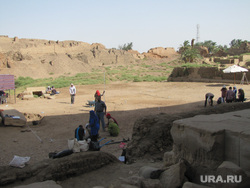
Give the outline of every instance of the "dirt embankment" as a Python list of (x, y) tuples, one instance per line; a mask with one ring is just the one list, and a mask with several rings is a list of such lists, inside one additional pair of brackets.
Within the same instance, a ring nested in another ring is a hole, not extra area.
[(123, 66), (136, 64), (136, 61), (146, 58), (152, 59), (156, 61), (163, 58), (166, 59), (173, 57), (178, 57), (178, 53), (172, 48), (156, 48), (152, 49), (147, 53), (140, 54), (138, 51), (128, 51), (113, 49), (108, 49), (103, 45), (99, 43), (88, 44), (88, 43), (76, 41), (53, 41), (33, 39), (27, 39), (9, 38), (5, 36), (0, 36), (0, 74), (12, 74), (17, 77), (21, 76), (26, 77), (28, 76), (34, 78), (42, 78), (64, 76), (73, 76), (78, 73), (89, 72), (94, 69), (103, 70), (107, 66)]

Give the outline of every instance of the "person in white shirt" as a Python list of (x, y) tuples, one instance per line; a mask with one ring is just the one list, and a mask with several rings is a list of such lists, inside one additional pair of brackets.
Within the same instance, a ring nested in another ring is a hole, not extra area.
[(74, 104), (76, 92), (76, 89), (74, 85), (73, 84), (72, 82), (71, 85), (69, 89), (70, 94), (71, 98), (71, 104)]

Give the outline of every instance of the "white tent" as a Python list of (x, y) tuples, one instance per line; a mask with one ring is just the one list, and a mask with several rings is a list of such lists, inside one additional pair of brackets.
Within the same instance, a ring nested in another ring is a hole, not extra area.
[(244, 72), (248, 72), (248, 69), (235, 65), (234, 65), (232, 66), (231, 66), (223, 70), (224, 73), (231, 73)]
[(235, 65), (233, 65), (223, 70), (224, 73), (234, 73), (234, 85), (235, 83), (235, 77), (236, 73), (243, 72), (243, 76), (242, 79), (244, 83), (244, 78), (246, 78), (246, 80), (247, 80), (245, 72), (248, 72), (248, 69)]

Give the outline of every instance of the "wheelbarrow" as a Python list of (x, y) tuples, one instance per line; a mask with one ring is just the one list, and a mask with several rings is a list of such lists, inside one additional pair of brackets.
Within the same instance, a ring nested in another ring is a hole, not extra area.
[(91, 141), (89, 145), (89, 151), (98, 151), (104, 146), (110, 143), (112, 140), (110, 140), (105, 143), (100, 145), (100, 142), (105, 139), (107, 138), (103, 138), (98, 141), (97, 142)]
[(86, 106), (87, 104), (89, 107), (93, 106), (94, 108), (95, 104), (95, 100), (91, 101), (93, 100), (87, 100)]

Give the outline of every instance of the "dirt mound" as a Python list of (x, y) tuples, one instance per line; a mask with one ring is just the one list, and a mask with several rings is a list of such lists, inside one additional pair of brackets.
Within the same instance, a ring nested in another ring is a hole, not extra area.
[(28, 113), (24, 113), (25, 118), (27, 119), (27, 123), (29, 124), (32, 123), (34, 125), (40, 124), (43, 118), (43, 116), (39, 114)]
[(176, 52), (174, 48), (168, 48), (158, 47), (156, 48), (152, 48), (146, 53), (144, 53), (142, 54), (146, 56), (144, 57), (154, 58), (159, 59), (166, 58), (174, 56), (178, 56), (180, 54)]
[(129, 162), (133, 162), (137, 159), (144, 158), (150, 158), (154, 160), (161, 159), (166, 151), (171, 151), (173, 143), (172, 137), (170, 131), (175, 120), (191, 117), (196, 115), (207, 114), (205, 115), (212, 114), (220, 114), (233, 111), (246, 109), (250, 108), (250, 103), (248, 102), (246, 103), (235, 103), (218, 105), (212, 108), (206, 108), (195, 111), (178, 113), (173, 115), (166, 114), (162, 114), (154, 115), (138, 119), (135, 123), (133, 128), (132, 139), (128, 146), (126, 155)]
[[(0, 58), (1, 70), (1, 74), (13, 74), (18, 77), (21, 76), (29, 76), (33, 78), (56, 77), (63, 75), (74, 75), (81, 72), (90, 72), (94, 68), (101, 68), (105, 65), (134, 63), (135, 59), (131, 53), (125, 51), (113, 49), (106, 49), (104, 45), (96, 43), (92, 44), (93, 45), (87, 43), (74, 41), (49, 41), (45, 40), (23, 39), (14, 39), (6, 37), (0, 37), (0, 50), (1, 54)], [(6, 66), (6, 58), (10, 61), (11, 59), (11, 66)]]
[(53, 41), (33, 39), (25, 39), (11, 38), (0, 36), (0, 70), (1, 74), (13, 74), (17, 77), (21, 76), (25, 77), (40, 78), (64, 76), (71, 76), (79, 73), (92, 71), (94, 69), (104, 69), (105, 66), (117, 66), (122, 65), (135, 64), (138, 59), (143, 59), (146, 57), (155, 57), (158, 59), (171, 57), (177, 54), (173, 48), (159, 48), (151, 49), (148, 53), (142, 54), (136, 51), (128, 51), (113, 49), (107, 49), (104, 45), (97, 43), (90, 44), (76, 41)]
[(33, 179), (32, 181), (38, 181), (55, 180), (55, 181), (67, 179), (67, 178), (89, 172), (100, 168), (111, 163), (120, 162), (113, 155), (103, 152), (86, 152), (76, 153), (66, 156), (62, 158), (52, 159), (47, 159), (33, 165), (30, 165), (22, 169), (5, 166), (0, 168), (0, 186), (7, 185), (7, 184), (16, 183), (17, 185), (22, 181), (29, 179)]

